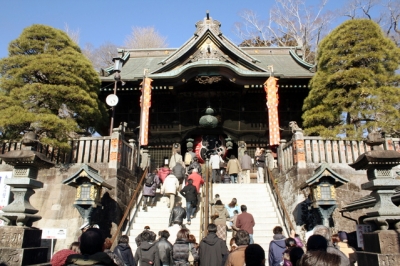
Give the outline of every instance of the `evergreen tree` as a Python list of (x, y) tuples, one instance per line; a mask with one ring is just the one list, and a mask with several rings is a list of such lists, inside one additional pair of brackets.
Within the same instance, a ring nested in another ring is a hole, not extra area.
[(103, 123), (106, 113), (104, 104), (99, 101), (98, 96), (100, 85), (100, 79), (87, 58), (82, 54), (80, 49), (64, 32), (45, 25), (34, 25), (25, 29), (20, 36), (9, 44), (9, 57), (0, 60), (0, 124), (2, 139), (19, 137), (21, 133), (30, 128), (34, 130), (40, 137), (40, 142), (63, 148), (68, 148), (67, 139), (71, 137), (76, 133), (81, 133), (97, 127)]
[(396, 72), (400, 63), (400, 49), (389, 39), (385, 37), (379, 25), (368, 19), (353, 19), (345, 22), (330, 33), (320, 44), (317, 57), (317, 72), (310, 82), (310, 92), (303, 105), (303, 124), (306, 134), (328, 137), (344, 136), (351, 138), (361, 138), (366, 133), (376, 129), (391, 134), (400, 135), (400, 99), (399, 76)]

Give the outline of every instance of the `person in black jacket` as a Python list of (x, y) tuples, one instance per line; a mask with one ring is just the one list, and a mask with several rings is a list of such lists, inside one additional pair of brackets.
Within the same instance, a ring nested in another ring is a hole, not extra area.
[(209, 224), (207, 229), (209, 234), (201, 240), (199, 247), (199, 266), (207, 266), (214, 265), (216, 266), (225, 265), (226, 260), (229, 253), (228, 248), (227, 250), (226, 242), (219, 238), (218, 238), (216, 234), (217, 230), (217, 226), (214, 224)]
[(185, 209), (181, 207), (182, 203), (183, 202), (177, 202), (174, 208), (172, 209), (170, 217), (169, 224), (171, 226), (175, 223), (182, 225), (183, 221), (183, 219), (185, 219), (187, 214)]
[(127, 235), (123, 235), (119, 238), (118, 243), (118, 245), (116, 246), (114, 250), (114, 254), (115, 254), (123, 261), (126, 266), (136, 266), (136, 262), (134, 258), (133, 257), (132, 251), (129, 245), (129, 238)]
[(166, 266), (173, 266), (174, 264), (172, 256), (172, 252), (173, 248), (172, 244), (166, 239), (168, 239), (170, 235), (168, 231), (164, 230), (159, 233), (160, 234), (160, 238), (159, 239), (156, 243), (156, 247), (157, 247), (161, 265)]
[(180, 192), (181, 195), (186, 198), (186, 200), (187, 224), (190, 225), (191, 223), (191, 218), (193, 218), (196, 210), (197, 202), (197, 190), (195, 186), (193, 185), (193, 181), (194, 180), (190, 179), (188, 181), (188, 185), (183, 188)]
[(139, 265), (144, 266), (148, 265), (159, 266), (161, 265), (159, 255), (156, 244), (154, 241), (153, 236), (148, 232), (150, 231), (144, 231), (146, 232), (142, 232), (142, 238), (143, 242), (141, 244), (137, 249), (135, 255), (135, 260), (139, 262)]

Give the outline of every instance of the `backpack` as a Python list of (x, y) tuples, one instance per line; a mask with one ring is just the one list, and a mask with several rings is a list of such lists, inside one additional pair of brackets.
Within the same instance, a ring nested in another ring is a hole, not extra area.
[(145, 185), (148, 187), (152, 187), (154, 183), (155, 178), (155, 174), (150, 173), (146, 178)]
[(192, 159), (192, 155), (188, 152), (186, 152), (185, 155), (184, 160), (184, 164), (187, 166), (191, 164)]
[(184, 178), (185, 170), (185, 168), (179, 163), (177, 163), (172, 170), (173, 174), (175, 175), (178, 180), (180, 180)]

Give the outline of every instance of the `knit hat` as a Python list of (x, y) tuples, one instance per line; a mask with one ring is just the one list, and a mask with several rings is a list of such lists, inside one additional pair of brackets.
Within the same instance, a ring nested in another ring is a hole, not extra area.
[(67, 257), (70, 255), (74, 254), (78, 254), (77, 253), (71, 250), (67, 249), (63, 249), (55, 253), (50, 261), (52, 266), (61, 266), (65, 265)]
[(339, 231), (338, 233), (339, 239), (340, 237), (340, 241), (345, 242), (347, 242), (348, 238), (347, 237), (347, 233), (343, 231)]

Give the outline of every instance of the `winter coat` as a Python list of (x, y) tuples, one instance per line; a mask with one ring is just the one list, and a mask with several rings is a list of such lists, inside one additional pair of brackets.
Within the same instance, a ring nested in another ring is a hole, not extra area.
[(262, 155), (256, 156), (255, 160), (256, 158), (256, 165), (257, 167), (261, 167), (264, 168), (265, 164), (265, 155), (264, 153), (260, 154)]
[(228, 162), (226, 169), (227, 174), (237, 174), (242, 171), (238, 160), (236, 159), (230, 159)]
[(143, 263), (141, 263), (142, 260), (147, 259), (152, 261), (154, 266), (160, 266), (160, 261), (157, 248), (156, 243), (142, 242), (140, 246), (137, 249), (135, 255), (135, 261), (137, 261), (139, 265), (143, 265)]
[(242, 246), (238, 246), (235, 250), (230, 253), (227, 259), (225, 266), (241, 266), (245, 265), (245, 250), (247, 247), (247, 245), (240, 245)]
[(229, 253), (228, 248), (227, 250), (226, 242), (219, 238), (217, 236), (215, 233), (210, 233), (205, 237), (204, 237), (200, 243), (199, 248), (199, 266), (217, 266), (224, 265), (226, 260)]
[(177, 223), (182, 224), (184, 219), (186, 218), (186, 210), (180, 206), (177, 206), (172, 209), (170, 217), (170, 225), (174, 224), (174, 222), (179, 222)]
[(185, 176), (186, 169), (185, 168), (182, 164), (179, 163), (175, 165), (172, 169), (172, 174), (176, 176), (178, 179), (179, 180), (183, 180)]
[(112, 259), (104, 252), (99, 252), (92, 255), (85, 255), (77, 254), (69, 255), (66, 260), (65, 265), (71, 266), (74, 265), (109, 265), (116, 266), (116, 265)]
[(283, 235), (279, 234), (275, 234), (273, 238), (275, 239), (270, 242), (269, 249), (269, 265), (272, 266), (280, 266), (280, 265), (283, 260), (283, 253), (286, 249), (285, 238)]
[(162, 167), (164, 168), (160, 168), (158, 172), (158, 175), (161, 182), (164, 183), (165, 178), (169, 175), (171, 171), (170, 170), (168, 167)]
[(136, 266), (136, 263), (133, 257), (132, 251), (128, 243), (121, 243), (117, 245), (114, 250), (114, 254), (115, 254), (128, 266)]
[(189, 175), (187, 180), (193, 180), (193, 184), (196, 188), (198, 194), (199, 193), (200, 187), (203, 183), (204, 185), (204, 181), (200, 174), (196, 173), (193, 173)]
[(177, 178), (173, 175), (172, 174), (168, 175), (164, 181), (163, 185), (161, 189), (161, 194), (176, 194), (177, 190), (179, 187), (179, 182)]
[(347, 243), (343, 242), (339, 242), (337, 243), (340, 251), (348, 258), (349, 258), (351, 265), (355, 265), (354, 264), (357, 260), (356, 250), (348, 245)]
[(350, 266), (350, 261), (348, 257), (341, 251), (333, 246), (331, 242), (328, 242), (327, 253), (335, 254), (340, 256), (340, 261), (341, 259), (340, 266)]
[(174, 244), (173, 247), (173, 259), (176, 265), (178, 266), (189, 265), (188, 258), (189, 260), (189, 244), (190, 244), (190, 250), (195, 261), (199, 261), (199, 256), (197, 251), (193, 244), (192, 244), (186, 239), (177, 239)]
[(250, 214), (246, 212), (244, 212), (239, 215), (238, 215), (235, 226), (240, 229), (244, 230), (250, 234), (253, 234), (253, 227), (255, 226), (255, 222), (253, 216)]
[(197, 169), (198, 170), (198, 174), (200, 174), (201, 176), (202, 170), (202, 166), (196, 161), (197, 162), (192, 162), (188, 167), (188, 174), (192, 174), (193, 169)]
[(189, 184), (183, 188), (180, 192), (180, 193), (184, 198), (185, 196), (186, 202), (193, 202), (193, 201), (197, 202), (197, 190), (195, 186)]
[(174, 166), (178, 163), (182, 163), (183, 161), (182, 155), (178, 154), (180, 153), (176, 153), (172, 155), (169, 162), (169, 168), (172, 169), (173, 169)]
[(252, 161), (250, 156), (246, 154), (244, 155), (243, 155), (240, 162), (241, 168), (243, 170), (250, 170), (252, 165)]
[(143, 187), (143, 196), (150, 196), (154, 197), (156, 194), (156, 190), (159, 184), (160, 184), (160, 180), (157, 174), (154, 178), (154, 182), (152, 186), (150, 187), (149, 187), (144, 184)]
[(170, 265), (170, 266), (174, 265), (174, 264), (172, 256), (173, 245), (166, 239), (164, 238), (160, 238), (156, 243), (156, 244), (158, 251), (161, 265)]
[(230, 207), (228, 203), (226, 206), (225, 204), (225, 208), (226, 208), (228, 212), (230, 217), (232, 218), (234, 215), (233, 211), (234, 212), (236, 209), (238, 212), (239, 215), (241, 211), (241, 210), (239, 206), (237, 205), (233, 206), (235, 207)]
[(212, 169), (220, 169), (220, 163), (224, 163), (224, 162), (220, 156), (221, 155), (215, 154), (210, 157), (209, 165), (210, 164)]
[(229, 214), (226, 208), (222, 205), (214, 205), (212, 208), (212, 213), (211, 215), (217, 214), (217, 212), (219, 216), (214, 220), (214, 224), (219, 225), (226, 225), (227, 218), (230, 218)]

